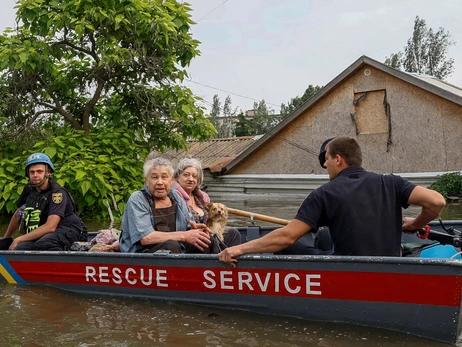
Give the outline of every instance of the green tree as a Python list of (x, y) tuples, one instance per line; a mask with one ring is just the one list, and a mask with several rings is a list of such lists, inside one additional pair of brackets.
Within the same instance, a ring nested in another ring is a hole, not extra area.
[(221, 112), (221, 103), (218, 94), (215, 94), (213, 98), (212, 108), (211, 111), (210, 116), (211, 114), (212, 119), (215, 118), (219, 117), (219, 116)]
[(252, 120), (252, 125), (253, 129), (252, 131), (252, 135), (256, 135), (263, 134), (267, 132), (279, 122), (279, 119), (275, 115), (275, 111), (266, 104), (265, 100), (261, 100), (260, 102), (254, 102), (254, 110), (255, 114)]
[(17, 6), (17, 26), (6, 30), (0, 37), (0, 120), (4, 135), (13, 138), (39, 124), (52, 124), (57, 127), (65, 125), (75, 130), (82, 130), (88, 135), (93, 128), (132, 129), (137, 138), (144, 139), (157, 149), (185, 147), (187, 137), (206, 139), (213, 135), (214, 130), (203, 109), (197, 105), (197, 99), (189, 89), (178, 85), (187, 74), (184, 69), (198, 53), (198, 41), (193, 39), (190, 30), (192, 23), (189, 4), (171, 0), (163, 1), (141, 0), (19, 0)]
[(228, 95), (225, 100), (223, 106), (217, 94), (214, 94), (211, 112), (211, 122), (216, 130), (215, 138), (225, 138), (234, 136), (234, 126), (232, 118), (236, 116), (237, 112), (237, 108), (235, 109), (232, 108), (232, 101), (230, 96)]
[(240, 112), (237, 117), (238, 117), (238, 120), (235, 125), (235, 135), (239, 137), (240, 136), (248, 136), (253, 135), (253, 130), (252, 121), (246, 118), (243, 112)]
[(143, 162), (140, 158), (145, 158), (148, 154), (149, 150), (144, 142), (134, 140), (132, 131), (125, 129), (118, 129), (108, 132), (103, 129), (96, 129), (86, 136), (83, 131), (73, 131), (37, 142), (33, 147), (23, 150), (16, 143), (10, 143), (9, 147), (4, 143), (2, 147), (15, 155), (3, 157), (0, 163), (0, 210), (3, 215), (10, 215), (16, 208), (15, 203), (27, 181), (25, 174), (25, 159), (33, 152), (44, 152), (49, 155), (56, 169), (52, 177), (70, 191), (78, 207), (79, 213), (83, 214), (84, 218), (93, 220), (98, 219), (109, 220), (108, 205), (116, 219), (120, 219), (124, 210), (126, 202), (132, 192), (143, 187)]
[(403, 54), (401, 53), (403, 52), (399, 52), (397, 53), (393, 53), (388, 57), (386, 57), (386, 59), (384, 63), (389, 66), (396, 69), (401, 69), (402, 63), (401, 64)]
[(234, 120), (232, 120), (236, 117), (237, 113), (237, 107), (233, 109), (231, 97), (228, 95), (225, 100), (225, 101), (223, 105), (223, 115), (225, 118), (221, 129), (223, 136), (221, 137), (231, 137), (235, 135), (235, 131)]
[(437, 191), (441, 194), (446, 198), (450, 196), (462, 197), (462, 176), (460, 172), (455, 172), (451, 173), (448, 173), (438, 176), (437, 179), (429, 188)]
[(310, 99), (313, 96), (320, 90), (322, 89), (322, 86), (317, 85), (315, 86), (310, 84), (301, 97), (296, 96), (296, 97), (291, 99), (287, 104), (287, 105), (283, 103), (281, 105), (281, 112), (280, 110), (281, 117), (285, 117), (291, 113), (306, 101)]
[(214, 136), (216, 138), (220, 138), (221, 136), (221, 123), (219, 118), (222, 109), (222, 105), (220, 100), (218, 94), (215, 94), (213, 98), (212, 107), (210, 114), (211, 118), (210, 119), (211, 123), (214, 127), (216, 130), (216, 132)]
[(393, 54), (386, 58), (385, 64), (397, 68), (403, 67), (404, 71), (430, 75), (442, 79), (444, 79), (451, 75), (454, 70), (454, 59), (447, 56), (449, 47), (455, 44), (451, 39), (449, 32), (440, 27), (437, 32), (427, 26), (425, 20), (416, 16), (414, 23), (413, 35), (408, 39), (407, 44), (404, 49), (404, 53), (400, 52)]
[(233, 117), (237, 115), (237, 107), (233, 109), (232, 105), (232, 101), (230, 96), (228, 95), (225, 100), (223, 107), (223, 113), (225, 117)]

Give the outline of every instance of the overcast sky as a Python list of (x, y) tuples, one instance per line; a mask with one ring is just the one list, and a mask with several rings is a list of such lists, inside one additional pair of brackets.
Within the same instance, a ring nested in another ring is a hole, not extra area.
[[(462, 88), (462, 0), (389, 0), (385, 1), (369, 0), (344, 1), (338, 0), (189, 0), (193, 10), (193, 18), (197, 23), (193, 28), (193, 36), (200, 41), (201, 55), (192, 61), (189, 71), (192, 82), (186, 83), (194, 92), (210, 103), (216, 93), (223, 100), (230, 93), (238, 94), (247, 98), (231, 94), (233, 106), (243, 110), (252, 108), (254, 99), (263, 99), (278, 111), (281, 103), (286, 103), (292, 98), (303, 93), (309, 84), (325, 85), (361, 56), (365, 55), (382, 62), (390, 53), (402, 50), (412, 33), (414, 20), (417, 15), (426, 20), (428, 26), (436, 30), (441, 26), (449, 31), (456, 44), (450, 48), (449, 55), (455, 59), (455, 72), (447, 81)], [(0, 30), (13, 25), (15, 16), (14, 0), (1, 0), (3, 5), (0, 14)], [(217, 89), (206, 87), (199, 84), (204, 84)]]

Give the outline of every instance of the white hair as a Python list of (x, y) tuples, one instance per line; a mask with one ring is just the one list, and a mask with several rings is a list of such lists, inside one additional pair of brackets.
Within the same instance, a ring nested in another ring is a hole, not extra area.
[(177, 178), (180, 176), (183, 171), (190, 167), (192, 167), (196, 169), (198, 174), (197, 181), (197, 188), (200, 188), (203, 182), (203, 173), (201, 164), (197, 159), (191, 158), (183, 158), (178, 164), (175, 173), (174, 177)]
[(148, 158), (145, 162), (143, 168), (144, 173), (144, 177), (147, 178), (151, 169), (154, 168), (163, 167), (167, 167), (168, 171), (169, 172), (171, 177), (173, 177), (174, 171), (172, 164), (169, 160), (161, 157), (159, 157), (152, 159), (153, 158)]

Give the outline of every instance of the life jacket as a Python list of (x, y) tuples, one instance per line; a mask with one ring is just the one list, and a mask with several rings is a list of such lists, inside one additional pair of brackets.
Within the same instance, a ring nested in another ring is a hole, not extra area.
[(53, 191), (53, 184), (49, 189), (45, 191), (38, 191), (33, 187), (28, 185), (23, 189), (28, 189), (29, 191), (27, 195), (26, 202), (21, 208), (20, 231), (23, 235), (37, 229), (41, 225), (45, 223), (48, 216), (49, 202), (51, 198)]
[(46, 191), (38, 191), (32, 186), (28, 185), (24, 188), (29, 190), (26, 200), (26, 202), (21, 209), (20, 225), (19, 228), (22, 234), (28, 233), (36, 229), (41, 225), (45, 224), (48, 217), (49, 203), (52, 198), (53, 193), (64, 190), (72, 204), (74, 212), (77, 216), (81, 225), (77, 226), (80, 231), (80, 241), (87, 241), (87, 237), (88, 231), (86, 226), (78, 215), (76, 205), (71, 195), (62, 187), (57, 183), (51, 179), (49, 180), (50, 186)]

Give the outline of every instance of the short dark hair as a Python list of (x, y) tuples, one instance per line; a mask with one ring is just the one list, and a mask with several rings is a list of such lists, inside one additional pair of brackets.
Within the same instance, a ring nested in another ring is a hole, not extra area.
[(362, 166), (362, 154), (360, 146), (356, 139), (344, 136), (342, 137), (337, 137), (331, 141), (327, 145), (327, 152), (332, 157), (339, 155), (343, 158), (348, 166)]

